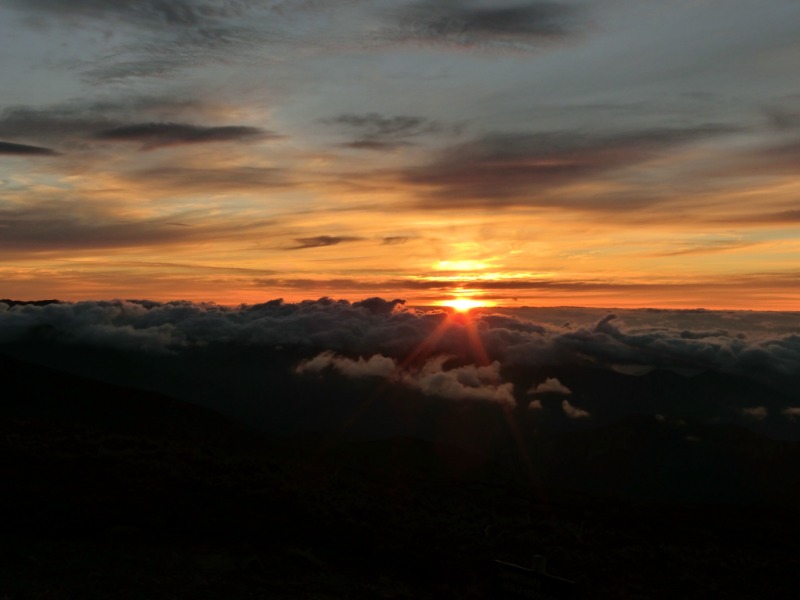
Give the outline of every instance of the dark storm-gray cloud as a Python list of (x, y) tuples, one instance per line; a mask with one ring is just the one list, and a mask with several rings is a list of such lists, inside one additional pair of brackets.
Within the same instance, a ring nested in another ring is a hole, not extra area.
[[(597, 134), (575, 131), (539, 133), (494, 133), (447, 149), (431, 164), (406, 169), (397, 175), (403, 182), (425, 188), (423, 195), (433, 202), (420, 203), (427, 208), (446, 208), (481, 205), (492, 206), (515, 204), (548, 204), (553, 202), (544, 192), (563, 186), (583, 181), (592, 176), (643, 163), (664, 155), (671, 150), (696, 142), (738, 132), (738, 127), (712, 123), (683, 128), (659, 128), (628, 132)], [(585, 207), (601, 210), (618, 208), (612, 203), (596, 203), (594, 198), (579, 196), (578, 203), (585, 203)], [(622, 198), (619, 208), (628, 208), (630, 203)], [(563, 205), (565, 199), (559, 199), (559, 205)]]
[(218, 142), (244, 142), (274, 139), (284, 137), (272, 131), (245, 125), (214, 125), (177, 122), (170, 119), (183, 115), (195, 115), (202, 120), (215, 108), (200, 101), (177, 97), (132, 96), (96, 100), (76, 101), (41, 107), (8, 107), (0, 113), (0, 136), (30, 139), (47, 143), (60, 143), (83, 148), (91, 141), (141, 142), (145, 149), (173, 145)]
[(249, 141), (253, 140), (280, 137), (275, 134), (259, 128), (244, 126), (202, 126), (180, 123), (140, 123), (100, 131), (95, 133), (93, 137), (100, 140), (126, 142), (143, 142), (142, 149), (152, 149), (165, 146), (188, 144), (197, 144), (230, 141)]
[(423, 0), (405, 5), (396, 11), (396, 24), (385, 33), (387, 39), (418, 41), (429, 43), (446, 43), (467, 46), (483, 44), (516, 42), (529, 43), (561, 38), (578, 31), (582, 17), (581, 11), (573, 5), (546, 1), (518, 3), (491, 3)]
[(101, 110), (94, 110), (91, 103), (83, 106), (75, 105), (63, 105), (40, 109), (25, 107), (13, 107), (5, 109), (0, 115), (0, 136), (25, 136), (33, 139), (47, 141), (59, 141), (84, 136), (94, 131), (118, 125), (120, 121), (105, 116)]
[(48, 148), (22, 144), (0, 141), (0, 155), (33, 156), (54, 156), (60, 153)]

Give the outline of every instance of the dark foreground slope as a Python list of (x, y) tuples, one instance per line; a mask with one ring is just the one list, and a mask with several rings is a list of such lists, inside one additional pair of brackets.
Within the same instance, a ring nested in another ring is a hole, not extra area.
[(280, 438), (261, 433), (211, 411), (151, 393), (113, 386), (5, 358), (0, 363), (4, 391), (0, 405), (0, 540), (0, 598), (492, 598), (494, 558), (526, 564), (532, 554), (546, 555), (551, 573), (577, 581), (583, 598), (790, 597), (800, 580), (796, 546), (798, 526), (797, 444), (769, 440), (739, 429), (689, 422), (673, 423), (642, 417), (623, 420), (601, 429), (510, 440), (483, 453), (413, 438), (366, 440), (331, 433)]

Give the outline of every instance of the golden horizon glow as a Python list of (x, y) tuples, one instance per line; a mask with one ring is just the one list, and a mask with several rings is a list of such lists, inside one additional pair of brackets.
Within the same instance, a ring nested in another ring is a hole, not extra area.
[(440, 261), (433, 265), (433, 268), (438, 271), (455, 271), (459, 272), (468, 271), (483, 270), (489, 268), (491, 265), (483, 261), (469, 260), (463, 260), (451, 261), (447, 260), (445, 261)]
[(479, 299), (463, 297), (451, 299), (441, 301), (439, 305), (451, 308), (458, 312), (465, 313), (473, 309), (490, 307), (495, 305), (494, 303)]
[[(239, 304), (282, 298), (288, 303), (327, 297), (354, 302), (377, 296), (417, 306), (564, 306), (800, 310), (800, 221), (795, 140), (799, 114), (790, 94), (796, 65), (784, 59), (800, 4), (785, 0), (768, 12), (755, 5), (734, 12), (725, 26), (742, 35), (712, 36), (715, 9), (707, 3), (661, 3), (650, 0), (640, 12), (611, 1), (591, 12), (599, 27), (575, 27), (588, 7), (572, 6), (548, 52), (535, 52), (541, 33), (528, 21), (509, 31), (505, 9), (446, 2), (421, 16), (418, 3), (408, 1), (389, 11), (353, 3), (286, 3), (286, 11), (247, 1), (237, 11), (193, 11), (177, 54), (173, 27), (163, 27), (161, 2), (131, 17), (130, 3), (113, 3), (89, 16), (83, 2), (0, 2), (0, 37), (12, 49), (1, 67), (15, 86), (0, 102), (0, 294), (10, 299), (84, 300), (134, 298)], [(438, 35), (430, 24), (485, 18), (486, 26), (454, 35)], [(615, 60), (620, 47), (637, 47), (636, 63)], [(195, 30), (231, 32), (212, 45)], [(697, 44), (676, 48), (674, 38), (688, 31)], [(646, 110), (655, 96), (667, 99), (668, 110)], [(50, 58), (63, 51), (66, 68), (53, 69)], [(665, 26), (654, 35), (653, 14), (663, 15)], [(722, 58), (743, 57), (732, 70)], [(258, 34), (278, 26), (282, 36)], [(98, 43), (96, 32), (116, 32)], [(364, 59), (376, 76), (364, 77)], [(486, 59), (497, 66), (487, 78)]]

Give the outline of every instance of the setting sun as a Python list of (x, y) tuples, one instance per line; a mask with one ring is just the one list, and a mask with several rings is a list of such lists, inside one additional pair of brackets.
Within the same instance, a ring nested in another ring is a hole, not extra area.
[(472, 309), (489, 306), (486, 302), (472, 298), (456, 298), (449, 300), (443, 301), (442, 305), (452, 308), (459, 312), (466, 312)]

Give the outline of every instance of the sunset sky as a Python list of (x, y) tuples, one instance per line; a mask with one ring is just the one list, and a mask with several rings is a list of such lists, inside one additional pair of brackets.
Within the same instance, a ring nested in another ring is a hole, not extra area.
[(379, 295), (423, 306), (462, 296), (504, 306), (693, 307), (797, 311), (800, 305), (800, 4), (796, 0), (402, 1), (378, 0), (0, 0), (0, 298), (193, 300), (232, 304), (325, 297), (355, 300)]

